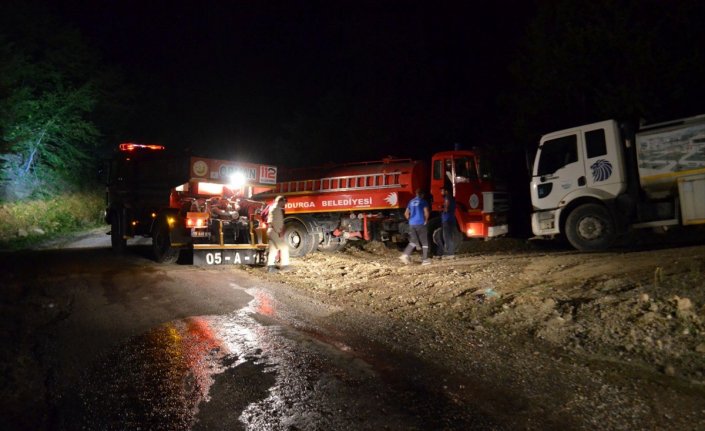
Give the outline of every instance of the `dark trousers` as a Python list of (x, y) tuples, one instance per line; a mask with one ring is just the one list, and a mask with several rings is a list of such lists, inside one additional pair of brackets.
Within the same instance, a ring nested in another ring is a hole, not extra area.
[(442, 244), (439, 244), (443, 255), (454, 255), (456, 246), (454, 239), (455, 239), (456, 224), (454, 221), (442, 222)]
[(409, 239), (409, 243), (405, 249), (404, 254), (409, 255), (417, 246), (421, 246), (423, 255), (423, 259), (427, 259), (429, 250), (428, 243), (428, 230), (426, 225), (410, 225)]

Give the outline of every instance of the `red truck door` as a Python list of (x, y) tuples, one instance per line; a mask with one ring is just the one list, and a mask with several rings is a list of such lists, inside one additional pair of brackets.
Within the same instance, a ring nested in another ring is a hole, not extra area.
[[(433, 160), (433, 169), (431, 185), (431, 192), (434, 197), (433, 208), (434, 211), (441, 211), (443, 206), (441, 198), (441, 189), (444, 187), (450, 187), (458, 203), (467, 208), (470, 197), (474, 195), (481, 200), (481, 194), (479, 188), (476, 161), (474, 155), (448, 152), (436, 154)], [(476, 209), (481, 202), (477, 201)]]

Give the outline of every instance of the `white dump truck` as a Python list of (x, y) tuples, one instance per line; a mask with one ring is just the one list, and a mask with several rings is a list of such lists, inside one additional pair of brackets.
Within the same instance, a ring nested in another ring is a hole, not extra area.
[(595, 123), (550, 133), (542, 137), (534, 162), (530, 190), (533, 209), (532, 218), (532, 229), (535, 236), (547, 238), (564, 235), (575, 249), (586, 251), (606, 249), (621, 235), (633, 229), (644, 228), (666, 229), (670, 226), (705, 224), (705, 114), (694, 117), (640, 127), (638, 131), (612, 120)]

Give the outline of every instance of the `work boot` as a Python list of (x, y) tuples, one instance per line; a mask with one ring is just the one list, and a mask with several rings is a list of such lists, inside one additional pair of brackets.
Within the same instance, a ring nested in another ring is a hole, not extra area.
[(404, 254), (403, 254), (398, 258), (406, 265), (407, 265), (410, 263), (410, 259), (408, 255)]
[(267, 271), (269, 273), (277, 273), (278, 271), (278, 269), (273, 265), (269, 265)]

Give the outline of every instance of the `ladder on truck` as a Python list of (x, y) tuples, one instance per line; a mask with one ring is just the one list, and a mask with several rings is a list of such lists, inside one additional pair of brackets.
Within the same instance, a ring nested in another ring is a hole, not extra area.
[(277, 183), (275, 191), (279, 193), (306, 192), (324, 192), (365, 190), (391, 188), (401, 187), (400, 180), (402, 172), (398, 171), (396, 172), (385, 172), (369, 174), (329, 177), (319, 179), (307, 180), (296, 180)]

